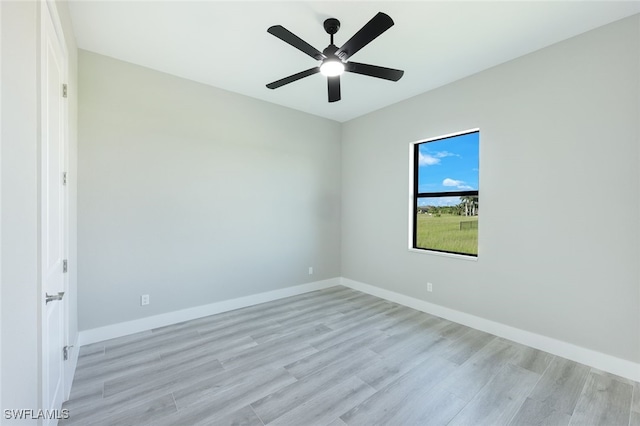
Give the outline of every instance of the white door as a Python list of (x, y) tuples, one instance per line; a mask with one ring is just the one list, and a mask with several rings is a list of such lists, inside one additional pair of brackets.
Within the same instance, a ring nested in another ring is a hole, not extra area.
[[(66, 206), (65, 187), (63, 183), (66, 149), (66, 101), (63, 95), (63, 86), (66, 70), (66, 56), (60, 36), (56, 31), (56, 12), (49, 10), (50, 5), (46, 2), (42, 2), (42, 58), (41, 69), (42, 92), (41, 179), (41, 222), (42, 296), (42, 364), (43, 381), (42, 408), (50, 413), (60, 409), (64, 398), (64, 369), (63, 348), (66, 340), (65, 305), (63, 294), (66, 290), (66, 283), (64, 270), (66, 226)], [(57, 424), (56, 415), (44, 415), (53, 418), (45, 420), (44, 425)]]

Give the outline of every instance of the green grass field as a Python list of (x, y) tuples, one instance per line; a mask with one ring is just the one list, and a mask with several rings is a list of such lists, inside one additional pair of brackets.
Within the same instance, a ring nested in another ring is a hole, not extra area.
[(460, 230), (460, 222), (473, 221), (478, 221), (478, 216), (469, 216), (469, 217), (454, 215), (430, 216), (427, 214), (417, 214), (417, 247), (436, 250), (453, 252), (477, 255), (478, 235), (478, 229), (466, 229)]

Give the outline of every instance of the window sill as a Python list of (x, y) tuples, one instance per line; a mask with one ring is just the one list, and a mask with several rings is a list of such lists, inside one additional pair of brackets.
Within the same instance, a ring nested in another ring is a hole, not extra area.
[(458, 259), (477, 262), (479, 257), (475, 256), (472, 256), (453, 253), (449, 253), (429, 250), (423, 249), (408, 248), (409, 252), (419, 253), (423, 254), (440, 256), (445, 257)]

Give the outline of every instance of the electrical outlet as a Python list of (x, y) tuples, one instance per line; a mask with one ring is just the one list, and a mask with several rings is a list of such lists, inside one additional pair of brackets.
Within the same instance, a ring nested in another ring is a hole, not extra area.
[(146, 295), (141, 295), (140, 302), (141, 306), (149, 305), (150, 301), (150, 298), (148, 294), (144, 294)]
[(313, 275), (313, 267), (309, 267), (308, 272), (309, 275)]
[(433, 291), (433, 287), (432, 283), (428, 282), (427, 285), (427, 290), (428, 292), (432, 292)]

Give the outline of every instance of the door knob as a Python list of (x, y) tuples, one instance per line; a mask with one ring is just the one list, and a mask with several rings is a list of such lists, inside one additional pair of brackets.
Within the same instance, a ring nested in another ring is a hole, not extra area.
[(45, 299), (47, 304), (52, 301), (58, 301), (62, 300), (65, 293), (63, 292), (58, 292), (58, 294), (56, 295), (52, 295), (46, 294), (46, 298)]

